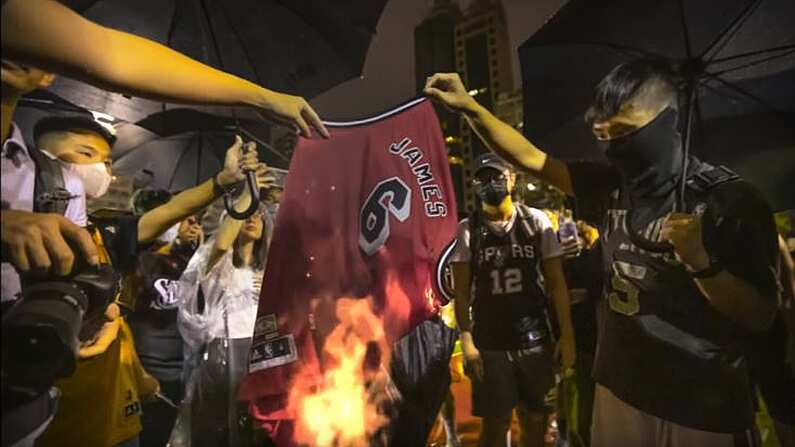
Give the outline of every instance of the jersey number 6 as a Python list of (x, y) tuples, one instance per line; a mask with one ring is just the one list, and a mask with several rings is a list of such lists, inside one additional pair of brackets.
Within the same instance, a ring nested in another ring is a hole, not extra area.
[(409, 217), (411, 209), (411, 190), (399, 177), (393, 177), (382, 181), (375, 186), (362, 207), (360, 214), (360, 227), (359, 244), (361, 249), (368, 255), (374, 254), (379, 248), (385, 244), (390, 235), (389, 216), (390, 212), (398, 221), (403, 222)]

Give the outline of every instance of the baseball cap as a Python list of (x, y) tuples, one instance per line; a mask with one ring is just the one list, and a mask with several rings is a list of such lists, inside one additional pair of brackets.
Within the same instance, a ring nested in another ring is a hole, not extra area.
[(486, 168), (491, 168), (496, 169), (500, 171), (508, 170), (513, 171), (513, 167), (507, 162), (503, 159), (495, 154), (490, 152), (481, 155), (476, 159), (475, 164), (475, 174)]
[(40, 135), (48, 132), (52, 132), (76, 130), (86, 130), (94, 132), (101, 136), (112, 147), (116, 141), (115, 129), (108, 125), (104, 125), (96, 120), (90, 115), (80, 115), (58, 116), (52, 116), (41, 119), (34, 125), (34, 139), (38, 139)]

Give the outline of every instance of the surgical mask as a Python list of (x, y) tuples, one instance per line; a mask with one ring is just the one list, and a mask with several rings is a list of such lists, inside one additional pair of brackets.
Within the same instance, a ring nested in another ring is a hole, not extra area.
[(90, 198), (95, 199), (101, 197), (108, 191), (112, 178), (108, 171), (104, 163), (84, 164), (75, 164), (73, 163), (68, 165), (74, 173), (80, 178), (83, 184), (86, 195)]
[(507, 179), (503, 177), (499, 179), (493, 179), (481, 185), (478, 190), (478, 195), (483, 202), (492, 206), (499, 206), (508, 195), (509, 195), (507, 183)]
[(632, 134), (613, 140), (599, 143), (610, 163), (620, 171), (629, 189), (634, 195), (642, 197), (658, 197), (666, 195), (673, 190), (681, 176), (683, 156), (680, 135), (676, 127), (677, 115), (675, 109), (667, 108), (648, 124)]

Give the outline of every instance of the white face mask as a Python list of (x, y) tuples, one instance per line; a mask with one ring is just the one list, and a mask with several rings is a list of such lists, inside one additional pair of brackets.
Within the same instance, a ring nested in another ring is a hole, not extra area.
[(104, 163), (95, 163), (93, 164), (69, 164), (74, 173), (80, 178), (83, 184), (86, 194), (90, 198), (95, 199), (100, 197), (108, 191), (112, 178), (108, 172)]

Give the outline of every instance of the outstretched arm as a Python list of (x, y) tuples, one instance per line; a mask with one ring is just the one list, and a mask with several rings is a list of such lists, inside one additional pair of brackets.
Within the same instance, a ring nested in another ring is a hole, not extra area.
[[(152, 241), (177, 223), (205, 208), (217, 198), (212, 178), (195, 187), (184, 191), (172, 198), (169, 202), (146, 213), (141, 217), (138, 223), (138, 242), (143, 243)], [(247, 144), (241, 157), (242, 140), (236, 136), (235, 142), (227, 151), (224, 169), (216, 176), (218, 183), (223, 186), (233, 184), (240, 181), (244, 178), (243, 171), (256, 169), (257, 163), (257, 151), (251, 143)]]
[(8, 0), (2, 8), (2, 48), (4, 56), (50, 71), (69, 76), (105, 89), (167, 102), (252, 106), (271, 119), (294, 127), (309, 137), (311, 125), (326, 137), (328, 134), (318, 116), (303, 98), (274, 92), (230, 74), (214, 69), (153, 41), (133, 35), (104, 27), (85, 19), (68, 8), (53, 0)]
[(547, 155), (509, 125), (501, 121), (469, 95), (458, 74), (436, 74), (428, 78), (424, 91), (425, 94), (454, 111), (461, 113), (488, 147), (510, 162), (528, 171), (538, 178), (557, 187), (569, 195), (573, 195), (573, 189), (567, 166), (561, 161)]
[[(206, 271), (212, 269), (217, 262), (232, 248), (245, 221), (232, 218), (228, 214), (221, 223), (218, 228), (215, 236), (214, 243), (209, 256)], [(275, 182), (274, 178), (268, 175), (268, 168), (264, 163), (260, 163), (257, 167), (257, 182), (259, 187), (270, 188)], [(246, 189), (235, 204), (235, 209), (239, 210), (243, 210), (248, 208), (251, 202), (250, 192)]]

